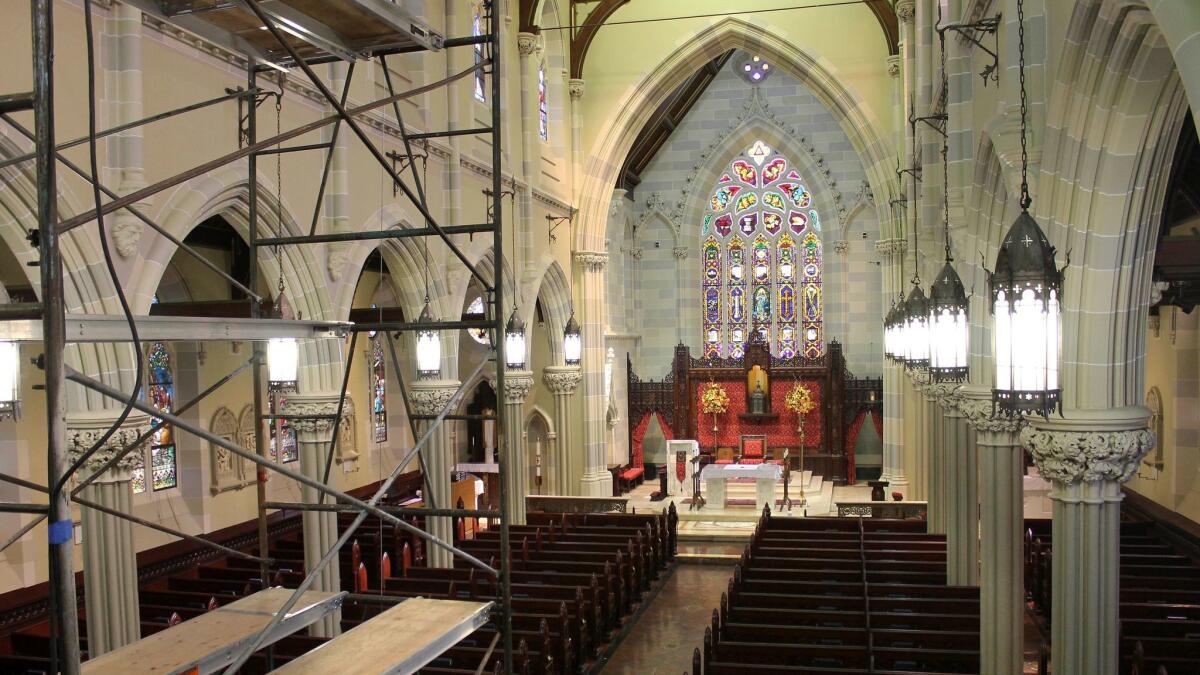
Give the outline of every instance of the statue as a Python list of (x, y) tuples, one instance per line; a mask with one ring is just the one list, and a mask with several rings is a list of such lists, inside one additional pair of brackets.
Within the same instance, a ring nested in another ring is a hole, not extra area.
[(766, 412), (765, 407), (765, 394), (760, 380), (757, 384), (755, 389), (751, 394), (749, 404), (749, 412), (753, 414), (762, 414)]

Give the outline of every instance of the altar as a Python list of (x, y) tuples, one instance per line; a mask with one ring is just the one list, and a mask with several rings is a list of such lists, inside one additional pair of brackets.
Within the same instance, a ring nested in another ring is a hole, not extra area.
[(756, 512), (761, 512), (764, 506), (770, 505), (774, 507), (775, 486), (779, 483), (782, 473), (782, 466), (772, 463), (763, 463), (759, 464), (710, 464), (701, 471), (700, 480), (705, 485), (704, 494), (707, 504), (715, 508), (722, 509), (727, 506), (728, 480), (753, 479), (756, 484)]

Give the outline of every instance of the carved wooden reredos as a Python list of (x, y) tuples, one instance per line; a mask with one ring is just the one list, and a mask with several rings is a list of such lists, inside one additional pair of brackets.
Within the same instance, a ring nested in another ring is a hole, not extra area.
[[(634, 371), (632, 362), (628, 362), (628, 412), (631, 430), (646, 413), (659, 412), (673, 428), (676, 437), (701, 439), (697, 426), (697, 387), (705, 382), (729, 383), (731, 394), (748, 399), (747, 375), (756, 364), (765, 370), (771, 383), (804, 381), (819, 383), (820, 437), (805, 443), (813, 471), (821, 470), (828, 479), (843, 480), (847, 477), (847, 450), (845, 441), (848, 428), (859, 413), (882, 412), (882, 378), (857, 378), (847, 372), (841, 346), (838, 341), (830, 341), (825, 355), (815, 359), (800, 357), (785, 359), (772, 356), (765, 344), (747, 343), (744, 358), (692, 359), (688, 346), (681, 344), (676, 347), (671, 370), (662, 380), (641, 380)], [(784, 402), (777, 390), (773, 398), (767, 386), (766, 408), (769, 414), (784, 414)], [(746, 422), (745, 433), (755, 433), (753, 422)], [(730, 415), (726, 424), (737, 424), (736, 416)], [(750, 403), (747, 399), (738, 409), (747, 410)], [(702, 451), (711, 452), (715, 448), (705, 447), (702, 440)]]

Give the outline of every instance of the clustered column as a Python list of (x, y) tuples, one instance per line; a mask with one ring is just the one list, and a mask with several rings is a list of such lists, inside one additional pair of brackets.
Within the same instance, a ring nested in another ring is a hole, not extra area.
[(935, 384), (937, 400), (940, 409), (938, 417), (942, 431), (942, 459), (944, 467), (943, 494), (943, 514), (947, 539), (947, 584), (966, 586), (978, 584), (978, 517), (977, 461), (974, 445), (970, 442), (967, 421), (960, 407), (963, 400), (956, 384)]
[[(425, 500), (427, 506), (435, 505), (439, 508), (455, 508), (458, 504), (452, 503), (451, 470), (453, 462), (449, 423), (442, 421), (434, 430), (420, 450), (426, 472), (425, 483), (431, 493), (430, 498)], [(409, 400), (415, 415), (434, 416), (441, 414), (452, 399), (459, 386), (458, 381), (444, 380), (425, 380), (416, 382), (410, 387)], [(425, 518), (426, 531), (443, 541), (449, 542), (453, 541), (453, 523), (450, 517), (438, 516)], [(450, 552), (438, 546), (426, 545), (425, 549), (428, 563), (432, 567), (452, 567), (452, 557)], [(424, 434), (435, 421), (423, 419), (419, 425), (419, 433)], [(464, 504), (464, 508), (474, 508), (475, 504)]]
[(572, 417), (571, 400), (582, 379), (582, 372), (580, 366), (547, 366), (543, 374), (543, 381), (554, 397), (554, 414), (558, 424), (556, 445), (553, 449), (555, 460), (555, 471), (550, 478), (550, 494), (567, 495), (576, 495), (578, 491), (576, 484), (579, 475), (577, 449), (573, 446), (574, 438), (570, 425)]
[(1022, 497), (1023, 455), (1018, 438), (1023, 419), (993, 415), (993, 404), (986, 390), (965, 388), (958, 407), (975, 433), (975, 444), (978, 452), (980, 504), (980, 629), (982, 674), (987, 675), (1008, 675), (1023, 669), (1023, 578), (1022, 553), (1023, 501)]
[[(884, 420), (883, 445), (883, 463), (881, 479), (896, 483), (903, 490), (906, 483), (904, 452), (905, 419), (904, 372), (902, 365), (886, 361), (883, 372), (884, 384), (883, 416)], [(896, 269), (907, 247), (903, 238), (878, 241), (876, 248), (883, 258), (883, 287), (885, 296), (883, 306), (888, 307), (897, 294), (896, 281)]]
[[(334, 423), (333, 416), (337, 414), (338, 397), (327, 395), (290, 395), (281, 409), (283, 414), (295, 417), (289, 420), (290, 426), (295, 430), (300, 463), (300, 472), (307, 477), (334, 487), (336, 474), (331, 471), (326, 481), (325, 473)], [(313, 570), (326, 552), (336, 544), (338, 537), (337, 512), (304, 511), (301, 516), (306, 570)], [(312, 590), (340, 592), (340, 566), (332, 562), (324, 568), (314, 581)], [(309, 628), (310, 635), (320, 637), (334, 637), (340, 634), (340, 611), (318, 621)], [(321, 493), (309, 486), (301, 485), (301, 500), (306, 503), (317, 503), (321, 498)], [(342, 414), (348, 415), (353, 412), (348, 399)], [(364, 561), (369, 567), (373, 561)]]
[(528, 467), (524, 439), (524, 404), (534, 385), (532, 373), (528, 371), (505, 371), (503, 397), (505, 406), (503, 460), (505, 464), (505, 483), (510, 522), (514, 524), (524, 524), (526, 515), (525, 504), (525, 497), (528, 493)]
[(583, 345), (583, 374), (585, 462), (582, 480), (582, 493), (587, 496), (612, 496), (612, 477), (607, 470), (606, 459), (607, 441), (605, 385), (604, 381), (605, 347), (604, 323), (605, 289), (604, 269), (608, 259), (607, 252), (577, 252), (574, 258), (580, 269), (583, 315), (582, 337)]
[(1032, 418), (1021, 434), (1021, 443), (1029, 450), (1043, 478), (1052, 481), (1051, 499), (1053, 508), (1051, 602), (1051, 643), (1053, 668), (1056, 674), (1114, 673), (1118, 671), (1119, 619), (1119, 556), (1121, 484), (1133, 476), (1143, 456), (1154, 446), (1154, 435), (1146, 427), (1150, 411), (1140, 406), (1117, 409), (1069, 411), (1068, 417)]
[[(88, 652), (94, 658), (140, 639), (140, 620), (136, 555), (131, 522), (87, 507), (82, 507), (85, 606), (87, 619)], [(144, 450), (144, 445), (132, 451), (83, 490), (81, 496), (104, 507), (123, 513), (132, 513), (131, 471)], [(80, 476), (90, 476), (141, 434), (149, 429), (148, 420), (143, 417), (140, 426), (122, 426), (83, 466)], [(115, 420), (104, 419), (90, 422), (83, 429), (69, 423), (67, 438), (71, 462), (76, 461)]]

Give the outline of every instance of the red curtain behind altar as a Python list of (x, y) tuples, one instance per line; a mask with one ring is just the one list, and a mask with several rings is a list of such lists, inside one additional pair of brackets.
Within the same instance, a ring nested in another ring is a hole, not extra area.
[[(634, 429), (632, 435), (631, 443), (630, 466), (635, 467), (640, 467), (644, 465), (643, 453), (644, 447), (644, 438), (649, 426), (652, 414), (647, 411)], [(674, 439), (673, 431), (662, 414), (656, 411), (652, 415), (658, 420), (664, 439), (669, 441)]]
[(867, 411), (860, 411), (850, 426), (846, 436), (846, 444), (845, 453), (847, 457), (847, 478), (848, 484), (853, 484), (856, 478), (855, 449), (857, 439), (867, 416)]
[[(717, 381), (718, 385), (724, 388), (730, 399), (729, 411), (716, 415), (718, 431), (713, 432), (713, 415), (699, 412), (700, 406), (696, 404), (697, 416), (696, 425), (698, 442), (703, 448), (726, 447), (740, 448), (740, 436), (751, 434), (766, 434), (768, 447), (798, 447), (797, 414), (785, 409), (785, 399), (795, 384), (795, 380), (774, 378), (770, 384), (772, 411), (780, 416), (774, 420), (760, 421), (741, 420), (738, 415), (746, 412), (745, 381)], [(815, 406), (814, 410), (805, 416), (805, 448), (819, 449), (823, 446), (822, 430), (823, 409), (822, 384), (819, 380), (804, 379), (800, 381), (810, 390)], [(697, 402), (709, 382), (699, 382), (694, 393)]]

